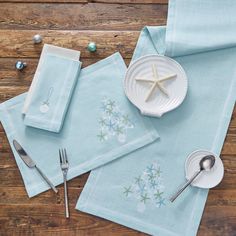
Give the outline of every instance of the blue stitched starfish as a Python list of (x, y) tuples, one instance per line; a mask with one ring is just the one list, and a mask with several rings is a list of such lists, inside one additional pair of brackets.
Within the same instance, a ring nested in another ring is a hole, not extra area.
[(149, 173), (153, 173), (151, 172), (155, 171), (154, 165), (152, 163), (151, 165), (147, 167), (147, 172)]
[(150, 182), (150, 186), (152, 189), (156, 189), (156, 188), (158, 185), (155, 180), (153, 180)]
[(115, 122), (114, 122), (111, 120), (109, 120), (107, 124), (107, 126), (109, 130), (110, 131), (114, 131), (115, 126)]
[(155, 178), (156, 176), (152, 173), (151, 173), (149, 174), (148, 175), (148, 179), (151, 183)]
[(160, 206), (165, 205), (165, 201), (164, 203), (165, 199), (164, 198), (160, 198), (160, 200), (156, 203), (158, 207), (162, 207)]
[(135, 177), (135, 184), (139, 184), (143, 181), (141, 177), (142, 176), (137, 176), (139, 177)]

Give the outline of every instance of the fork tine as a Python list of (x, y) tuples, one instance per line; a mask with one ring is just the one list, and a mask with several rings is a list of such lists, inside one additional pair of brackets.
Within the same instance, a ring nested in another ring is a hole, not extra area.
[(64, 147), (65, 160), (66, 163), (68, 163), (67, 152), (66, 154), (66, 149)]
[(62, 165), (62, 159), (61, 150), (59, 148), (59, 152), (60, 162)]

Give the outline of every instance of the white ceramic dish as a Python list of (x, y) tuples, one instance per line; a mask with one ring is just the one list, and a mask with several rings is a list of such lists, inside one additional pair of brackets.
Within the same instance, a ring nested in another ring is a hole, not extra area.
[(215, 165), (213, 167), (210, 171), (204, 171), (193, 181), (191, 185), (194, 186), (202, 188), (212, 188), (219, 184), (223, 178), (224, 172), (224, 167), (221, 159), (213, 153), (208, 151), (202, 150), (197, 150), (190, 154), (186, 160), (185, 164), (186, 178), (189, 180), (199, 169), (199, 163), (202, 157), (206, 155), (214, 155), (216, 159)]
[[(125, 93), (128, 98), (135, 106), (139, 108), (142, 114), (151, 116), (160, 117), (165, 113), (174, 109), (178, 107), (183, 101), (186, 95), (187, 91), (187, 77), (181, 65), (174, 60), (168, 57), (159, 55), (147, 55), (140, 58), (132, 63), (127, 70), (124, 82), (124, 87)], [(166, 76), (176, 74), (175, 78), (171, 79), (161, 82), (166, 91), (168, 91), (169, 96), (168, 97), (156, 88), (153, 92), (148, 101), (145, 101), (145, 98), (152, 84), (145, 82), (137, 81), (136, 78), (140, 78), (153, 79), (153, 73), (152, 68), (153, 64), (156, 67), (159, 79)]]

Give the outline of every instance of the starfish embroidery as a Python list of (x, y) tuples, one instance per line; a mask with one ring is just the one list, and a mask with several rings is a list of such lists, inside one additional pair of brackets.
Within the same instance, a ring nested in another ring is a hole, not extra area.
[(148, 173), (152, 174), (153, 171), (155, 171), (154, 165), (152, 163), (151, 165), (147, 167), (147, 169)]
[(113, 113), (113, 108), (111, 107), (107, 107), (106, 112), (108, 115), (112, 115)]
[(109, 100), (107, 104), (110, 108), (113, 108), (115, 105), (115, 101)]
[(115, 123), (111, 120), (109, 120), (109, 122), (107, 124), (108, 129), (111, 131), (113, 131), (115, 127)]
[(160, 198), (160, 200), (156, 203), (158, 207), (162, 207), (160, 206), (165, 205), (165, 201), (164, 203), (165, 199), (164, 198)]
[(158, 189), (156, 193), (154, 193), (155, 200), (156, 199), (162, 198), (163, 192), (160, 192)]
[(155, 178), (155, 175), (151, 174), (148, 175), (148, 180), (151, 182), (153, 182)]
[(104, 118), (100, 118), (99, 123), (102, 125), (100, 126), (105, 126), (106, 124), (106, 120)]
[(117, 135), (122, 134), (123, 134), (123, 128), (119, 126), (118, 125), (115, 129), (115, 131)]
[(101, 132), (96, 136), (98, 137), (100, 141), (105, 141), (106, 137), (106, 135), (107, 134), (103, 133), (103, 131), (99, 131)]
[(129, 122), (129, 116), (128, 115), (124, 115), (122, 116), (123, 122), (124, 124), (128, 124)]
[(162, 82), (166, 81), (167, 80), (172, 79), (176, 77), (176, 74), (169, 75), (167, 76), (162, 77), (164, 78), (159, 78), (155, 65), (152, 65), (152, 69), (153, 77), (154, 78), (150, 79), (136, 78), (136, 81), (139, 81), (152, 83), (152, 85), (146, 96), (145, 101), (146, 102), (147, 102), (153, 92), (156, 87), (158, 87), (160, 91), (168, 97), (169, 97), (169, 95), (166, 89), (163, 87)]
[(157, 189), (155, 188), (159, 185), (155, 182), (157, 181), (152, 180), (154, 181), (151, 181), (150, 186), (152, 189)]
[(146, 192), (145, 194), (141, 195), (141, 200), (139, 200), (145, 204), (147, 201), (148, 200), (150, 199), (147, 194)]
[(159, 168), (155, 170), (155, 175), (159, 177), (160, 177), (161, 172), (160, 168)]
[(129, 194), (132, 193), (131, 186), (127, 187), (124, 187), (124, 192), (123, 192), (127, 198)]
[(141, 176), (139, 176), (135, 178), (135, 182), (136, 184), (140, 184), (143, 180), (142, 180)]

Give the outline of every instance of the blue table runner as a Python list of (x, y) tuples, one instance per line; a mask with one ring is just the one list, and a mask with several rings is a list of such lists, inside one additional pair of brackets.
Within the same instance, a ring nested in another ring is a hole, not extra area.
[[(158, 53), (173, 56), (180, 56), (175, 58), (184, 68), (188, 77), (189, 87), (187, 97), (180, 107), (159, 119), (152, 118), (153, 124), (160, 135), (160, 139), (149, 145), (135, 151), (118, 160), (92, 171), (77, 204), (76, 209), (107, 219), (152, 235), (171, 236), (189, 236), (196, 235), (209, 190), (190, 187), (173, 204), (167, 200), (185, 180), (184, 165), (186, 157), (193, 151), (199, 149), (207, 149), (219, 155), (224, 141), (235, 102), (236, 78), (236, 69), (235, 65), (236, 49), (229, 40), (235, 38), (232, 31), (231, 39), (227, 37), (236, 18), (230, 8), (228, 12), (231, 19), (226, 19), (219, 28), (218, 19), (213, 28), (214, 10), (223, 17), (232, 2), (232, 6), (236, 11), (236, 4), (232, 1), (227, 1), (226, 8), (221, 11), (217, 9), (219, 1), (177, 0), (169, 0), (168, 22), (167, 27), (145, 27), (141, 33), (134, 53), (133, 60), (145, 55)], [(217, 36), (213, 42), (209, 41), (214, 37), (214, 32), (223, 34), (226, 27), (226, 35), (221, 37), (218, 42)], [(211, 16), (210, 25), (204, 31), (205, 21)], [(207, 47), (202, 47), (204, 42), (208, 42)], [(186, 40), (181, 44), (183, 36)], [(228, 28), (227, 22), (231, 23)], [(201, 11), (202, 7), (206, 11)], [(191, 25), (191, 21), (196, 23)], [(226, 2), (222, 2), (221, 6)]]

